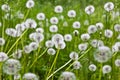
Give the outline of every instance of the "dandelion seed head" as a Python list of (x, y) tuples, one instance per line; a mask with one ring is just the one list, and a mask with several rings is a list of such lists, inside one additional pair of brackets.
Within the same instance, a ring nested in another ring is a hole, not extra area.
[(59, 21), (57, 17), (51, 17), (50, 19), (50, 23), (53, 24), (58, 24)]
[(58, 29), (57, 25), (52, 25), (49, 27), (49, 31), (52, 32), (57, 32), (58, 30)]
[(6, 12), (10, 11), (10, 6), (7, 4), (3, 4), (1, 7), (2, 10)]
[(56, 6), (55, 5), (54, 12), (58, 13), (62, 13), (63, 11), (63, 7), (60, 5)]
[(66, 42), (70, 42), (72, 39), (72, 35), (70, 34), (66, 34), (64, 35), (64, 39)]
[(105, 74), (110, 73), (112, 69), (110, 65), (104, 65), (102, 69), (104, 75)]
[(90, 5), (85, 8), (85, 12), (89, 15), (93, 13), (94, 13), (95, 9), (93, 5)]
[(64, 72), (60, 75), (59, 80), (76, 80), (76, 77), (74, 73), (70, 72), (66, 72), (68, 71)]
[(26, 3), (26, 7), (30, 9), (30, 8), (34, 7), (35, 3), (33, 0), (28, 0)]
[(103, 23), (99, 22), (100, 23), (96, 23), (96, 26), (98, 30), (102, 30), (104, 26)]
[(3, 72), (9, 75), (13, 75), (19, 72), (17, 71), (20, 71), (21, 67), (21, 65), (19, 61), (15, 59), (8, 59), (8, 61), (7, 59), (3, 65)]
[(4, 38), (0, 38), (0, 46), (6, 45), (5, 44), (5, 39)]
[(55, 49), (51, 48), (50, 47), (47, 51), (48, 54), (51, 55), (55, 55), (56, 52)]
[(26, 27), (29, 28), (36, 28), (37, 26), (37, 24), (35, 20), (33, 19), (27, 19), (25, 23)]
[(120, 59), (116, 59), (115, 62), (115, 66), (120, 67)]
[(108, 29), (104, 31), (104, 35), (105, 37), (110, 38), (113, 36), (113, 31)]
[(12, 54), (13, 58), (18, 59), (20, 59), (22, 56), (22, 50), (19, 49), (17, 50)]
[(52, 40), (48, 40), (45, 42), (45, 46), (48, 48), (53, 47), (54, 46), (54, 42)]
[(120, 32), (120, 24), (115, 24), (114, 26), (114, 30), (117, 32)]
[(87, 43), (82, 43), (78, 45), (78, 49), (81, 51), (85, 51), (87, 49), (88, 45)]
[(114, 9), (114, 4), (111, 2), (107, 2), (106, 4), (105, 2), (104, 9), (109, 12), (110, 11)]
[(35, 42), (31, 42), (29, 45), (30, 48), (33, 52), (33, 50), (37, 50), (37, 49), (39, 46), (39, 44)]
[(38, 13), (36, 17), (38, 20), (45, 20), (45, 14), (43, 13)]
[(8, 57), (6, 53), (2, 52), (0, 52), (0, 62), (3, 62), (8, 59)]
[(81, 24), (80, 23), (79, 21), (75, 21), (74, 23), (73, 21), (73, 28), (75, 29), (79, 29)]
[(88, 68), (89, 68), (90, 71), (96, 71), (97, 68), (95, 64), (90, 64)]
[(98, 47), (98, 49), (94, 52), (94, 56), (95, 60), (101, 63), (106, 62), (111, 58), (112, 54), (112, 52), (109, 47), (105, 46), (100, 46), (102, 47)]
[(73, 69), (80, 69), (82, 66), (80, 62), (79, 61), (75, 61), (73, 64)]
[(76, 17), (76, 11), (74, 10), (69, 10), (67, 15), (69, 16), (67, 17), (73, 18), (71, 17)]
[(73, 60), (78, 60), (78, 53), (73, 51), (69, 54), (69, 57)]
[(88, 33), (91, 34), (95, 33), (97, 30), (97, 29), (95, 25), (90, 25), (88, 28)]
[(87, 33), (85, 33), (81, 35), (81, 39), (82, 41), (86, 41), (90, 39), (90, 35)]
[(25, 73), (23, 76), (23, 80), (39, 80), (36, 74), (32, 73)]
[(44, 33), (44, 29), (42, 28), (37, 28), (36, 31), (38, 33), (42, 33), (43, 34)]

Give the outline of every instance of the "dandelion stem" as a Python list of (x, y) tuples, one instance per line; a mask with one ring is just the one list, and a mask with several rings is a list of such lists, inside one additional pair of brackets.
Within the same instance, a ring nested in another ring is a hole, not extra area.
[[(89, 49), (78, 58), (78, 60), (85, 56), (85, 54), (86, 54), (90, 51), (92, 47), (89, 48)], [(74, 62), (69, 66), (67, 67), (66, 71), (70, 69), (69, 68), (74, 64)]]
[(50, 69), (47, 76), (48, 77), (51, 72), (53, 67), (54, 67), (54, 63), (55, 64), (58, 57), (58, 56), (60, 49), (58, 49), (54, 60)]
[(72, 60), (71, 59), (62, 66), (52, 73), (47, 79), (48, 80), (49, 79), (55, 74), (63, 68), (69, 64)]
[(34, 61), (30, 67), (31, 68), (39, 58), (43, 56), (46, 52), (48, 48), (47, 48), (41, 53), (42, 54), (38, 56)]
[(102, 74), (102, 62), (100, 65), (100, 69), (99, 80), (101, 80)]

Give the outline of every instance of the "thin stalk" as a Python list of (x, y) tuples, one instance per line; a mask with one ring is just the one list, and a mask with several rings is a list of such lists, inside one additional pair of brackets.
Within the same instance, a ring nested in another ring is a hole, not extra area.
[(59, 53), (60, 49), (58, 49), (54, 60), (50, 69), (48, 73), (47, 78), (49, 76), (52, 70), (52, 68), (53, 68), (55, 63), (56, 63)]
[[(91, 49), (92, 47), (89, 48), (89, 49), (78, 58), (78, 60), (85, 56)], [(67, 67), (66, 71), (70, 69), (69, 68), (75, 63), (73, 62), (72, 64)]]
[(52, 76), (65, 67), (72, 61), (71, 59), (62, 66), (53, 72), (47, 79), (47, 80), (51, 78)]
[(38, 56), (34, 61), (30, 67), (31, 68), (39, 58), (41, 58), (46, 52), (48, 48), (47, 48), (41, 53), (42, 54)]

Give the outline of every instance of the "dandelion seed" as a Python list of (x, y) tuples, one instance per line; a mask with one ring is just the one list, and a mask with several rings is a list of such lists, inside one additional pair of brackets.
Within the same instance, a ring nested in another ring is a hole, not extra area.
[(78, 49), (81, 51), (85, 51), (87, 49), (88, 45), (87, 43), (82, 43), (78, 45)]
[(35, 42), (31, 42), (29, 45), (30, 48), (33, 52), (33, 50), (37, 50), (37, 49), (39, 46), (39, 44)]
[(21, 67), (21, 65), (19, 61), (15, 59), (9, 59), (6, 61), (5, 62), (3, 65), (3, 72), (9, 75), (14, 75), (19, 72), (17, 71), (20, 71)]
[(2, 52), (0, 52), (0, 62), (3, 62), (8, 59), (8, 57), (6, 53)]
[(22, 50), (19, 49), (15, 51), (12, 56), (14, 57), (12, 58), (19, 59), (22, 57)]
[(2, 10), (6, 12), (10, 11), (10, 6), (7, 4), (3, 4), (1, 7)]
[(120, 52), (120, 42), (116, 42), (114, 46), (113, 45), (114, 52)]
[(38, 75), (36, 75), (33, 73), (25, 73), (23, 76), (23, 80), (39, 80), (37, 76)]
[(100, 23), (96, 23), (96, 26), (98, 30), (102, 30), (104, 26), (103, 23), (99, 22)]
[(95, 33), (97, 30), (97, 29), (95, 25), (90, 25), (88, 28), (88, 33), (91, 34)]
[(64, 40), (63, 35), (59, 34), (55, 34), (54, 36), (53, 34), (52, 41), (56, 44), (60, 43), (58, 42), (63, 42)]
[(113, 31), (108, 29), (104, 31), (104, 33), (105, 37), (110, 38), (113, 36)]
[(62, 13), (63, 11), (63, 7), (60, 5), (59, 5), (54, 8), (54, 12), (58, 13)]
[(53, 17), (50, 19), (50, 23), (53, 24), (58, 24), (59, 21), (57, 17)]
[(24, 26), (21, 24), (17, 24), (15, 27), (17, 31), (23, 32), (25, 30), (25, 26)]
[(37, 28), (36, 31), (38, 33), (44, 33), (44, 29), (42, 28)]
[(44, 35), (40, 33), (38, 33), (34, 32), (36, 33), (31, 33), (29, 36), (30, 40), (32, 40), (38, 43), (42, 42), (44, 39)]
[(78, 60), (78, 53), (77, 53), (73, 51), (73, 52), (70, 53), (69, 56), (72, 60)]
[(70, 42), (72, 39), (72, 35), (70, 34), (66, 34), (64, 35), (64, 39), (66, 42)]
[(85, 33), (81, 35), (81, 37), (82, 41), (86, 41), (90, 39), (90, 35), (87, 33)]
[(76, 17), (76, 11), (74, 10), (69, 10), (67, 15), (69, 16), (67, 17), (73, 18), (71, 17)]
[(48, 40), (45, 42), (45, 46), (48, 48), (53, 47), (54, 46), (54, 42), (50, 40)]
[(104, 9), (109, 12), (110, 11), (114, 9), (114, 4), (111, 2), (107, 2), (106, 4), (105, 2)]
[(26, 7), (29, 8), (35, 7), (34, 6), (35, 4), (33, 0), (28, 0), (26, 3)]
[(24, 14), (22, 12), (18, 11), (16, 15), (18, 17), (16, 18), (23, 19), (24, 18)]
[(45, 20), (45, 14), (43, 13), (38, 13), (36, 17), (38, 20)]
[(0, 39), (0, 46), (6, 45), (5, 44), (5, 39), (1, 38)]
[(105, 46), (100, 46), (102, 47), (98, 47), (98, 49), (94, 52), (94, 56), (95, 60), (101, 63), (106, 62), (111, 58), (112, 54), (112, 52), (109, 47)]
[(58, 29), (57, 25), (51, 25), (49, 29), (50, 32), (57, 32), (58, 30)]
[(116, 24), (114, 27), (114, 29), (116, 32), (120, 32), (120, 24)]
[(67, 46), (66, 45), (64, 41), (60, 41), (59, 43), (55, 43), (55, 48), (58, 49), (63, 49)]
[(76, 69), (80, 69), (82, 66), (79, 61), (75, 61), (73, 64), (73, 68)]
[(95, 64), (90, 64), (88, 68), (89, 68), (90, 71), (96, 71), (97, 68)]
[(74, 73), (70, 72), (66, 72), (68, 71), (64, 72), (60, 75), (59, 80), (76, 80), (76, 77)]
[(51, 55), (55, 55), (56, 52), (55, 49), (51, 48), (50, 47), (47, 51), (48, 54)]
[(120, 67), (120, 59), (116, 59), (115, 61), (115, 65), (118, 67)]
[(78, 30), (74, 30), (73, 33), (76, 37), (77, 36), (79, 35), (79, 31)]
[(35, 20), (31, 19), (27, 19), (25, 23), (26, 27), (29, 28), (36, 28), (37, 26), (37, 24)]
[(110, 73), (112, 69), (110, 65), (104, 65), (102, 69), (102, 70), (104, 74), (109, 73)]
[(80, 22), (79, 21), (75, 21), (73, 24), (73, 28), (77, 29), (80, 28)]
[(90, 42), (91, 46), (96, 48), (97, 47), (105, 46), (104, 45), (103, 41), (94, 39), (95, 40), (93, 40)]
[(17, 31), (15, 29), (11, 28), (7, 28), (5, 31), (7, 35), (14, 37), (17, 37)]
[(95, 9), (93, 5), (90, 5), (85, 8), (85, 12), (89, 15), (93, 13), (94, 13)]
[(15, 74), (14, 76), (14, 80), (19, 80), (21, 76), (20, 74)]
[(28, 54), (32, 51), (29, 45), (25, 45), (27, 46), (24, 46), (24, 51), (27, 55)]

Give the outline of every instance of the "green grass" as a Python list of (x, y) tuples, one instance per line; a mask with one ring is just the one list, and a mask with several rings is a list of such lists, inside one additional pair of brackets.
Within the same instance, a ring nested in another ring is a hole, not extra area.
[[(44, 33), (45, 39), (40, 43), (41, 47), (40, 46), (37, 50), (33, 51), (29, 54), (22, 53), (22, 58), (18, 59), (21, 63), (22, 67), (19, 73), (21, 76), (20, 80), (22, 80), (22, 77), (25, 73), (30, 72), (35, 73), (38, 77), (39, 75), (39, 80), (46, 80), (52, 73), (52, 75), (49, 80), (58, 80), (59, 77), (62, 72), (67, 71), (73, 72), (76, 76), (77, 80), (120, 80), (120, 71), (119, 67), (116, 67), (114, 63), (115, 59), (119, 58), (120, 57), (119, 52), (106, 62), (102, 64), (96, 61), (93, 56), (94, 52), (96, 49), (94, 48), (89, 44), (92, 39), (98, 39), (103, 41), (105, 45), (111, 48), (112, 48), (112, 44), (113, 46), (115, 42), (120, 42), (120, 40), (116, 39), (119, 33), (114, 31), (114, 26), (116, 23), (120, 24), (120, 16), (119, 16), (113, 20), (112, 19), (112, 12), (115, 11), (120, 11), (119, 6), (120, 8), (120, 4), (119, 0), (90, 0), (39, 0), (33, 0), (35, 1), (35, 5), (33, 8), (29, 9), (28, 10), (25, 6), (27, 0), (4, 0), (0, 1), (0, 6), (4, 4), (9, 4), (11, 8), (10, 12), (7, 12), (14, 16), (13, 17), (13, 18), (5, 19), (4, 16), (6, 13), (0, 9), (0, 22), (2, 23), (2, 27), (0, 27), (0, 37), (4, 38), (6, 42), (4, 46), (0, 46), (0, 51), (5, 53), (8, 54), (9, 58), (13, 58), (14, 57), (10, 56), (15, 50), (19, 49), (23, 49), (24, 46), (30, 44), (28, 43), (32, 42), (29, 38), (29, 34), (36, 31), (34, 30), (36, 29), (29, 29), (25, 31), (23, 36), (15, 38), (8, 36), (4, 31), (8, 28), (15, 28), (16, 24), (20, 23), (24, 21), (29, 18), (30, 18), (34, 19), (37, 23), (41, 22), (43, 24), (36, 27), (41, 27), (44, 29)], [(36, 19), (36, 15), (40, 12), (43, 12), (48, 20), (53, 16), (60, 17), (61, 15), (65, 16), (63, 20), (59, 20), (58, 27), (59, 31), (56, 33), (59, 33), (63, 35), (67, 34), (71, 34), (73, 38), (71, 42), (66, 42), (66, 48), (62, 50), (58, 50), (54, 47), (55, 50), (58, 51), (58, 56), (56, 52), (56, 54), (52, 56), (47, 54), (47, 49), (49, 49), (45, 47), (45, 42), (51, 38), (54, 33), (51, 33), (49, 30), (50, 22), (48, 22), (49, 26), (46, 26), (46, 21), (40, 21)], [(85, 42), (80, 39), (80, 35), (84, 33), (88, 33), (87, 32), (88, 25), (84, 25), (84, 20), (88, 20), (90, 22), (89, 25), (94, 25), (98, 22), (102, 22), (104, 25), (104, 29), (100, 32), (102, 32), (102, 36), (99, 36), (99, 32), (95, 32), (97, 33), (91, 35), (91, 39), (88, 42), (88, 48), (82, 55), (81, 53), (78, 49), (78, 44), (83, 43)], [(82, 66), (80, 69), (76, 70), (73, 69), (72, 65), (74, 61), (70, 60), (69, 55), (71, 51), (75, 51), (79, 53), (79, 59), (78, 61), (80, 62)], [(75, 21), (79, 21), (81, 24), (81, 28), (76, 30), (78, 30), (79, 31), (79, 35), (77, 36), (74, 35), (73, 32), (75, 29), (72, 28), (72, 23)], [(115, 6), (114, 10), (110, 12), (106, 12), (104, 9), (104, 4), (109, 1), (113, 2)], [(3, 74), (2, 68), (2, 64), (3, 66), (4, 62), (0, 62), (0, 73), (5, 80), (13, 80), (13, 75), (11, 76), (4, 73)], [(95, 11), (92, 15), (87, 15), (84, 10), (87, 5), (92, 5), (95, 7)], [(102, 71), (101, 70), (103, 65), (109, 65), (112, 67), (112, 71), (110, 73), (103, 75)], [(104, 30), (106, 29), (110, 29), (114, 32), (113, 37), (109, 39), (104, 36)], [(54, 7), (57, 5), (62, 5), (64, 10), (63, 13), (58, 14), (54, 12)], [(74, 18), (69, 18), (67, 15), (68, 10), (75, 10), (76, 12), (76, 17)], [(95, 64), (97, 66), (97, 70), (95, 72), (91, 72), (88, 68), (88, 67), (91, 63)], [(24, 19), (18, 19), (15, 14), (19, 11), (20, 11), (25, 15)], [(68, 23), (68, 27), (64, 27), (63, 24), (66, 20)], [(102, 17), (103, 15), (107, 15), (107, 17)], [(0, 80), (4, 80), (1, 77)]]

